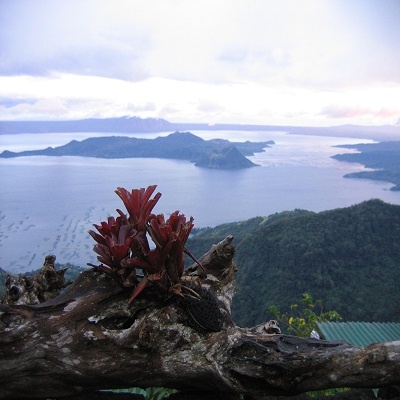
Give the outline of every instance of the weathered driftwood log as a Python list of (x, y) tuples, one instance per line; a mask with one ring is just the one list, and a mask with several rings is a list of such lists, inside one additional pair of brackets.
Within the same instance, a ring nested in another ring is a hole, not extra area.
[[(364, 348), (355, 348), (345, 343), (302, 338), (280, 334), (268, 334), (261, 329), (236, 327), (230, 317), (230, 306), (235, 287), (232, 237), (228, 237), (200, 259), (208, 275), (202, 278), (202, 285), (209, 288), (216, 295), (221, 313), (221, 330), (213, 332), (202, 328), (194, 321), (190, 305), (172, 299), (158, 301), (151, 297), (151, 289), (145, 292), (128, 306), (129, 294), (105, 275), (90, 271), (82, 273), (73, 284), (57, 297), (39, 305), (0, 305), (0, 398), (58, 398), (92, 392), (98, 389), (161, 386), (189, 390), (241, 393), (258, 397), (269, 395), (292, 395), (308, 391), (336, 387), (380, 387), (400, 383), (400, 342), (377, 344)], [(198, 272), (194, 266), (187, 270), (188, 280)]]

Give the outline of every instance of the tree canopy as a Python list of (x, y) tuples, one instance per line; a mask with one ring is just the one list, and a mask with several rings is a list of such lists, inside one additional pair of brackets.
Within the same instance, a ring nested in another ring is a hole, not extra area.
[(283, 312), (289, 311), (292, 304), (296, 303), (303, 293), (308, 293), (316, 299), (323, 299), (326, 308), (338, 311), (344, 320), (399, 322), (400, 294), (398, 287), (400, 280), (400, 206), (387, 204), (379, 200), (371, 200), (350, 207), (317, 213), (301, 210), (279, 213), (264, 218), (260, 217), (245, 221), (197, 230), (188, 241), (188, 246), (194, 254), (202, 254), (213, 241), (220, 240), (229, 232), (236, 237), (237, 261), (239, 267), (237, 275), (238, 289), (232, 305), (232, 313), (236, 321), (243, 326), (251, 326), (273, 317), (266, 309), (273, 304)]

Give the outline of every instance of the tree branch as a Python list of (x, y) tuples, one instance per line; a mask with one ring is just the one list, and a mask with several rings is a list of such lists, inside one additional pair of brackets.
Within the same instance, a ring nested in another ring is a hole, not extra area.
[[(209, 294), (201, 292), (203, 297), (208, 297), (205, 311), (200, 311), (183, 301), (173, 299), (159, 300), (149, 288), (128, 306), (129, 293), (105, 275), (90, 271), (83, 272), (62, 294), (44, 303), (35, 305), (0, 305), (0, 399), (15, 398), (58, 398), (112, 388), (163, 386), (186, 390), (201, 390), (231, 393), (243, 393), (254, 396), (277, 395), (291, 395), (308, 391), (337, 387), (378, 387), (400, 384), (400, 342), (375, 344), (365, 348), (355, 348), (344, 342), (333, 342), (276, 334), (268, 334), (257, 328), (238, 328), (230, 318), (230, 306), (235, 287), (232, 237), (228, 237), (199, 259), (207, 275), (196, 264), (186, 270), (185, 281), (201, 280), (202, 287), (210, 290), (215, 296), (220, 312), (216, 317)], [(194, 314), (194, 318), (214, 328), (216, 319), (221, 324), (218, 331), (204, 329), (192, 318)]]

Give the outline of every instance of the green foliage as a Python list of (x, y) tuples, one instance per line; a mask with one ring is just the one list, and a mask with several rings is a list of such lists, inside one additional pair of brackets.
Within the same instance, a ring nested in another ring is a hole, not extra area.
[(342, 319), (340, 315), (337, 311), (323, 311), (323, 304), (321, 300), (314, 301), (311, 295), (304, 293), (301, 300), (302, 306), (301, 310), (298, 304), (292, 304), (290, 312), (286, 313), (282, 313), (278, 308), (272, 305), (268, 307), (268, 311), (272, 313), (279, 322), (281, 326), (285, 325), (288, 330), (288, 333), (303, 337), (310, 337), (312, 331), (316, 329), (319, 322), (334, 321), (340, 320)]
[(237, 291), (233, 299), (232, 314), (236, 323), (241, 326), (253, 326), (274, 317), (265, 307), (266, 304), (273, 304), (283, 313), (289, 312), (292, 304), (296, 303), (303, 293), (309, 293), (313, 298), (324, 299), (325, 309), (335, 309), (346, 321), (385, 322), (400, 322), (400, 292), (398, 288), (400, 280), (400, 206), (387, 204), (379, 200), (372, 200), (349, 207), (316, 213), (299, 210), (275, 214), (265, 218), (259, 217), (248, 221), (197, 230), (188, 240), (188, 246), (193, 254), (198, 257), (230, 233), (235, 237), (237, 273)]
[(316, 391), (308, 392), (307, 393), (310, 398), (318, 398), (324, 396), (332, 396), (337, 395), (342, 393), (347, 392), (351, 389), (348, 388), (331, 388), (333, 389), (328, 389)]
[(235, 239), (235, 245), (237, 246), (243, 241), (252, 236), (255, 231), (262, 226), (267, 226), (272, 223), (279, 220), (310, 213), (309, 211), (301, 210), (296, 210), (273, 214), (267, 217), (256, 217), (248, 220), (223, 224), (215, 227), (199, 228), (194, 228), (188, 240), (188, 246), (193, 254), (197, 255), (199, 257), (208, 251), (212, 245), (217, 243), (225, 238), (229, 235), (233, 235)]
[(165, 399), (172, 394), (177, 392), (177, 390), (168, 388), (158, 387), (150, 387), (145, 389), (139, 388), (118, 389), (112, 390), (112, 392), (117, 393), (125, 393), (140, 394), (144, 396), (146, 400), (160, 400)]

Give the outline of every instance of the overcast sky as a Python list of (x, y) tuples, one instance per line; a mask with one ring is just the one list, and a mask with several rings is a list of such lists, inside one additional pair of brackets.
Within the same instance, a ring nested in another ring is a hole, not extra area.
[(293, 125), (332, 125), (352, 123), (369, 125), (400, 124), (400, 0), (95, 0), (0, 0), (0, 119), (70, 119), (130, 116), (164, 118), (172, 122), (241, 123)]

